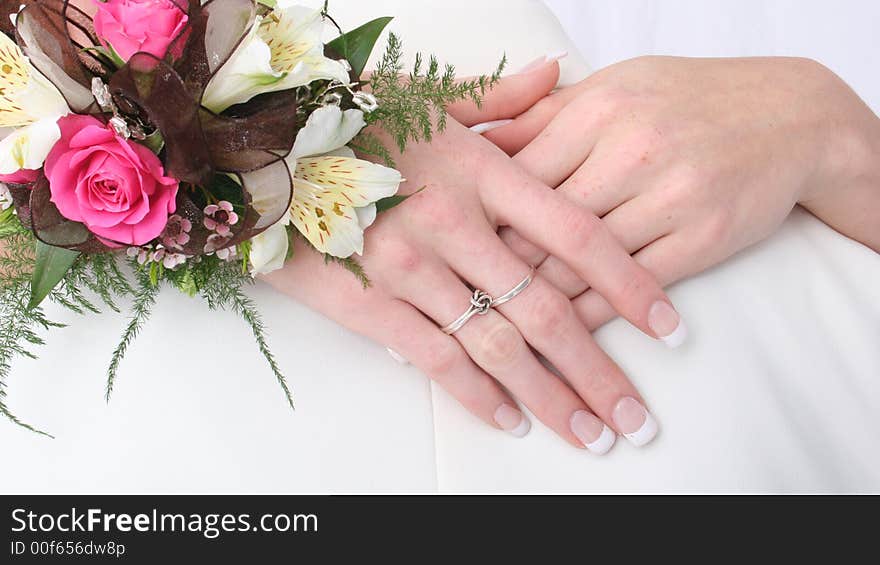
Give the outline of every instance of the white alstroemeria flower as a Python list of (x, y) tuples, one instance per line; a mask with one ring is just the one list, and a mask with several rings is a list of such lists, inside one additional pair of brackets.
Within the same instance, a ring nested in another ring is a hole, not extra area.
[(38, 71), (33, 67), (14, 42), (4, 34), (0, 35), (0, 128), (16, 128), (0, 142), (0, 174), (11, 174), (23, 169), (37, 169), (41, 167), (46, 157), (62, 135), (57, 124), (57, 119), (69, 113), (68, 105), (58, 90)]
[(300, 6), (291, 5), (288, 1), (279, 2), (273, 12), (264, 18), (258, 17), (249, 34), (224, 65), (220, 68), (207, 87), (202, 103), (206, 108), (218, 113), (236, 104), (243, 103), (260, 94), (287, 90), (306, 85), (316, 80), (334, 80), (345, 83), (349, 82), (348, 70), (343, 64), (324, 56), (324, 47), (321, 37), (324, 25), (320, 11)]
[(298, 133), (294, 147), (286, 161), (294, 175), (294, 194), (291, 206), (290, 220), (318, 251), (342, 258), (363, 253), (365, 229), (375, 221), (377, 213), (375, 201), (395, 195), (402, 180), (400, 173), (393, 169), (355, 158), (354, 152), (346, 146), (365, 126), (361, 110), (348, 110), (344, 112), (337, 106), (327, 106), (314, 111), (304, 128)]
[(8, 188), (4, 183), (0, 183), (0, 211), (4, 211), (11, 207), (13, 204), (12, 196)]
[(287, 229), (289, 222), (289, 216), (285, 216), (285, 218), (260, 234), (251, 239), (250, 261), (251, 265), (251, 271), (254, 275), (265, 274), (281, 269), (286, 261), (289, 248), (289, 241)]

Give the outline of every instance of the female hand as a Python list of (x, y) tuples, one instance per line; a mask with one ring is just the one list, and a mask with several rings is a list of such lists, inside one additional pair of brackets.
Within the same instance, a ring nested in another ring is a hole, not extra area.
[[(617, 240), (665, 286), (714, 265), (773, 232), (798, 202), (846, 235), (880, 250), (880, 149), (877, 118), (843, 82), (822, 66), (809, 60), (781, 58), (729, 59), (696, 59), (646, 57), (611, 66), (575, 86), (558, 91), (521, 114), (466, 115), (470, 122), (517, 118), (485, 134), (535, 177), (601, 218)], [(608, 303), (568, 266), (534, 246), (510, 229), (501, 236), (524, 261), (541, 265), (538, 273), (571, 298), (587, 326), (593, 328), (615, 316)]]
[[(626, 317), (651, 336), (647, 315), (659, 302), (672, 311), (669, 301), (655, 281), (617, 244), (595, 216), (528, 176), (501, 151), (451, 119), (447, 129), (429, 144), (413, 145), (395, 159), (407, 180), (401, 193), (427, 188), (400, 206), (382, 215), (366, 235), (366, 249), (361, 261), (373, 284), (365, 291), (354, 277), (337, 266), (325, 266), (319, 256), (300, 244), (295, 250), (296, 259), (266, 279), (276, 287), (353, 330), (392, 348), (443, 386), (466, 407), (489, 424), (521, 437), (530, 426), (506, 391), (520, 400), (543, 422), (573, 445), (602, 454), (612, 446), (615, 429), (640, 446), (653, 438), (657, 428), (638, 393), (619, 368), (595, 343), (565, 296), (539, 276), (513, 300), (472, 319), (451, 337), (439, 330), (465, 312), (473, 293), (464, 280), (498, 298), (528, 276), (531, 266), (514, 255), (497, 235), (498, 225), (512, 225), (533, 242), (557, 256), (597, 289)], [(529, 345), (546, 357), (566, 379), (555, 377), (536, 357)]]

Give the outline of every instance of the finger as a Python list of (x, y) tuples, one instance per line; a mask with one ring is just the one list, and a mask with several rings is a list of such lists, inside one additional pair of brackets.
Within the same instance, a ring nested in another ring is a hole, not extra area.
[[(622, 204), (604, 216), (602, 220), (611, 234), (623, 247), (627, 253), (632, 254), (672, 232), (676, 219), (675, 211), (668, 209), (667, 200), (660, 191), (647, 193)], [(577, 297), (589, 289), (589, 285), (585, 282), (564, 263), (556, 257), (550, 256), (540, 266), (538, 270), (552, 285), (559, 289), (570, 298)]]
[(516, 155), (537, 137), (568, 103), (577, 96), (577, 90), (573, 88), (567, 88), (553, 93), (539, 101), (522, 114), (515, 117), (512, 121), (494, 122), (491, 127), (485, 125), (476, 130), (487, 139), (511, 156)]
[[(325, 264), (323, 257), (298, 237), (295, 252), (298, 260), (262, 278), (277, 288), (315, 309), (324, 313), (342, 325), (390, 348), (437, 382), (470, 411), (488, 424), (522, 438), (531, 428), (528, 419), (518, 410), (516, 402), (490, 377), (473, 363), (457, 341), (439, 331), (436, 325), (411, 306), (393, 298), (373, 287), (364, 291), (358, 281), (335, 263)], [(352, 300), (340, 301), (337, 296), (349, 296)], [(337, 292), (326, 292), (329, 287)]]
[[(694, 261), (699, 254), (695, 252), (694, 239), (700, 235), (684, 232), (676, 232), (651, 244), (634, 255), (634, 259), (641, 265), (655, 274), (659, 283), (666, 286), (700, 272), (712, 263), (708, 260)], [(613, 307), (597, 292), (591, 289), (571, 302), (578, 316), (589, 329), (594, 330), (617, 316)]]
[[(629, 422), (620, 422), (616, 407), (633, 403), (644, 406), (636, 389), (618, 366), (595, 342), (586, 328), (578, 319), (568, 298), (555, 289), (540, 277), (535, 277), (527, 287), (510, 301), (498, 306), (499, 311), (514, 324), (528, 343), (552, 363), (596, 415), (610, 427), (625, 435), (636, 433), (636, 441), (641, 444), (649, 442), (656, 430), (656, 424), (645, 419), (635, 428), (628, 428)], [(524, 279), (531, 269), (516, 257), (494, 234), (466, 233), (444, 247), (440, 253), (462, 277), (496, 297), (503, 296)], [(611, 443), (602, 444), (602, 435), (610, 442), (612, 431), (597, 427), (580, 431), (591, 436), (581, 440), (588, 444), (599, 442), (607, 451)], [(646, 430), (638, 432), (643, 424), (648, 424)], [(468, 245), (457, 245), (462, 240)]]
[(456, 102), (448, 107), (449, 114), (465, 126), (470, 127), (476, 124), (514, 118), (523, 113), (552, 91), (559, 79), (559, 64), (556, 61), (542, 65), (530, 72), (505, 76), (494, 86), (486, 91), (479, 106), (471, 100)]
[(516, 437), (523, 437), (530, 431), (530, 421), (519, 409), (516, 402), (502, 389), (496, 381), (474, 364), (462, 347), (455, 339), (441, 332), (436, 325), (412, 306), (400, 300), (393, 300), (382, 309), (386, 318), (363, 328), (375, 340), (388, 345), (393, 352), (400, 355), (435, 381), (468, 410), (491, 426), (504, 430)]
[[(524, 403), (535, 416), (571, 444), (579, 448), (585, 446), (571, 429), (571, 419), (576, 412), (590, 412), (584, 403), (575, 393), (538, 361), (516, 328), (497, 312), (491, 310), (486, 314), (473, 317), (453, 336), (464, 348), (477, 365), (496, 379)], [(419, 276), (407, 277), (399, 281), (400, 298), (409, 302), (441, 325), (449, 324), (467, 310), (472, 293), (451, 270), (445, 267), (430, 265), (421, 267)]]
[(544, 262), (548, 256), (546, 252), (523, 237), (515, 230), (506, 226), (498, 230), (499, 238), (523, 261), (529, 265), (537, 266)]
[(545, 184), (554, 188), (558, 186), (576, 171), (586, 160), (600, 136), (604, 118), (600, 104), (594, 103), (595, 97), (582, 95), (566, 105), (538, 135), (513, 158), (533, 176)]
[[(683, 322), (658, 283), (649, 272), (637, 264), (613, 236), (599, 218), (574, 204), (569, 199), (538, 183), (520, 171), (509, 167), (496, 167), (492, 174), (480, 178), (482, 196), (487, 209), (495, 217), (496, 223), (513, 227), (524, 237), (562, 260), (582, 279), (604, 296), (619, 313), (648, 335), (664, 340), (671, 347), (679, 345), (678, 337), (683, 331)], [(509, 198), (512, 190), (517, 198)]]
[[(656, 180), (641, 173), (637, 178), (632, 163), (641, 159), (641, 155), (637, 157), (629, 154), (625, 143), (603, 140), (598, 143), (585, 161), (578, 167), (576, 171), (557, 187), (558, 191), (564, 194), (599, 217), (603, 217), (622, 204), (636, 197), (645, 185)], [(519, 161), (524, 168), (531, 173), (531, 163)]]

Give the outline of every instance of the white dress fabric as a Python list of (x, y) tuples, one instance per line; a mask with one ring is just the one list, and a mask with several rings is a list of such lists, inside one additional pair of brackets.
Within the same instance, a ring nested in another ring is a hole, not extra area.
[[(0, 470), (0, 484), (8, 492), (296, 492), (880, 492), (880, 255), (836, 233), (805, 212), (797, 211), (774, 237), (717, 268), (673, 287), (669, 292), (692, 330), (689, 343), (671, 352), (619, 320), (598, 331), (597, 338), (640, 388), (662, 428), (652, 445), (638, 450), (622, 441), (604, 458), (573, 449), (536, 422), (527, 438), (518, 440), (485, 426), (414, 369), (396, 364), (382, 347), (350, 333), (261, 284), (252, 291), (271, 329), (270, 341), (296, 395), (297, 410), (292, 413), (255, 347), (245, 325), (232, 314), (212, 314), (200, 303), (168, 290), (124, 363), (111, 404), (103, 403), (103, 372), (126, 318), (120, 315), (80, 318), (53, 309), (54, 315), (72, 327), (54, 332), (39, 361), (18, 361), (9, 384), (8, 404), (20, 417), (57, 435), (50, 441), (0, 421), (0, 440), (7, 458)], [(587, 74), (587, 66), (541, 2), (491, 0), (427, 2), (333, 0), (331, 8), (344, 29), (379, 15), (397, 15), (392, 28), (403, 36), (407, 52), (433, 52), (456, 64), (461, 74), (485, 72), (506, 52), (514, 69), (544, 54), (569, 49), (563, 80), (570, 83)]]

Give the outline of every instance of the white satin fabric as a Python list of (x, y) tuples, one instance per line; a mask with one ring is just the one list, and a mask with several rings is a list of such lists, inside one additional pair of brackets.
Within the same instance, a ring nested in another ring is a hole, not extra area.
[[(123, 365), (112, 403), (103, 403), (103, 372), (125, 318), (114, 314), (84, 319), (55, 311), (71, 328), (54, 332), (39, 361), (18, 361), (10, 385), (8, 404), (20, 417), (58, 435), (51, 441), (0, 422), (0, 440), (7, 458), (0, 470), (2, 490), (20, 492), (880, 492), (880, 256), (834, 232), (799, 210), (773, 238), (715, 269), (672, 288), (670, 293), (691, 328), (690, 342), (671, 352), (619, 320), (597, 332), (597, 339), (626, 370), (648, 400), (662, 428), (654, 444), (638, 450), (622, 441), (603, 459), (571, 448), (538, 424), (520, 441), (483, 425), (413, 368), (399, 366), (380, 347), (342, 329), (260, 284), (253, 293), (272, 331), (270, 340), (296, 394), (297, 410), (291, 413), (243, 324), (232, 314), (209, 314), (201, 304), (168, 291)], [(539, 2), (493, 0), (428, 2), (332, 0), (334, 14), (346, 29), (377, 15), (397, 15), (393, 28), (403, 35), (408, 53), (432, 51), (457, 64), (460, 74), (487, 72), (506, 51), (514, 70), (541, 55), (567, 49), (573, 53), (563, 63), (565, 81), (576, 81), (588, 69), (553, 17)]]

